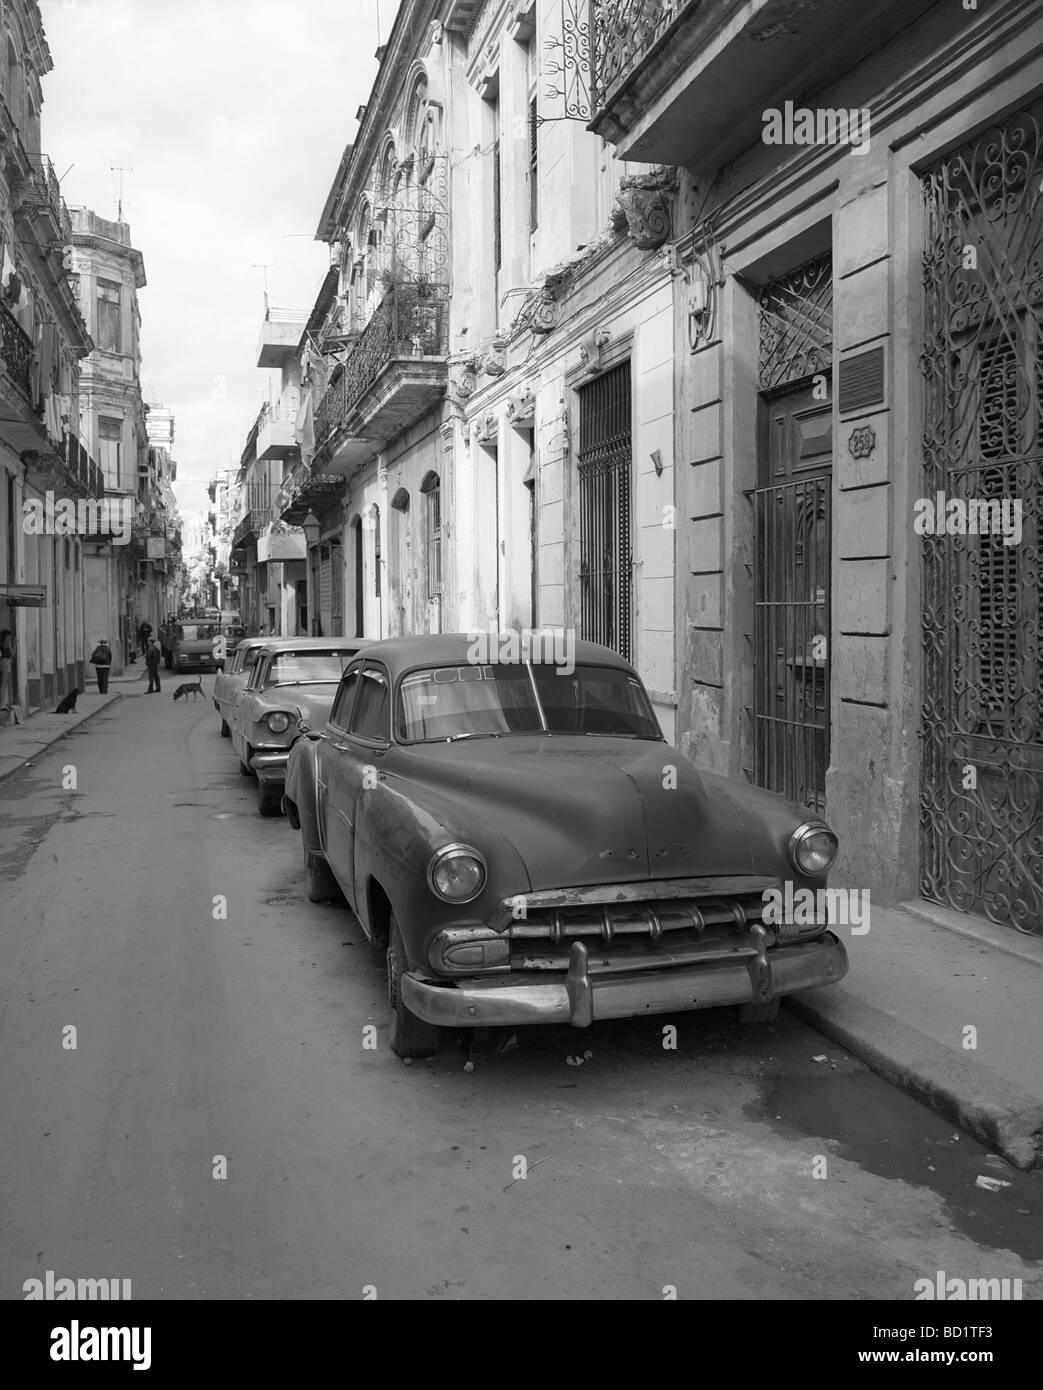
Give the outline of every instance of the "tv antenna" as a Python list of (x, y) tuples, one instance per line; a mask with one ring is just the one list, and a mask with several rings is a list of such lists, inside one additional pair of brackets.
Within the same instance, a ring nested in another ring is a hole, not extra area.
[(269, 297), (268, 270), (275, 268), (275, 263), (253, 263), (252, 268), (259, 268), (263, 270), (264, 274), (264, 302), (266, 317), (269, 311)]
[(134, 171), (132, 167), (128, 166), (110, 166), (110, 170), (118, 175), (117, 218), (118, 223), (123, 223), (123, 207), (124, 175)]

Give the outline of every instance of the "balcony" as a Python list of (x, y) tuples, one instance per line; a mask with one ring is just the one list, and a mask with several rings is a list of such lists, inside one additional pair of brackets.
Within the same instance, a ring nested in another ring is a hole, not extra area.
[(31, 373), (33, 358), (33, 345), (31, 340), (5, 305), (0, 302), (0, 354), (7, 377), (23, 394), (28, 401), (31, 397)]
[(310, 315), (306, 312), (269, 309), (263, 322), (257, 350), (257, 367), (262, 368), (280, 368), (288, 356), (296, 352)]
[(104, 496), (105, 491), (102, 470), (95, 462), (81, 442), (69, 433), (65, 433), (62, 444), (62, 456), (68, 480), (78, 488), (84, 495), (100, 499)]
[(336, 372), (315, 413), (316, 462), (327, 473), (345, 475), (429, 412), (443, 398), (447, 374), (448, 286), (420, 280), (392, 286), (364, 328), (343, 367)]
[(257, 447), (257, 458), (259, 462), (271, 459), (285, 459), (298, 448), (295, 430), (296, 412), (286, 408), (265, 405), (258, 419)]
[(29, 158), (32, 168), (32, 172), (23, 190), (23, 204), (33, 206), (48, 219), (49, 240), (68, 247), (72, 242), (72, 225), (70, 215), (61, 194), (59, 182), (53, 165), (48, 156), (41, 154), (31, 154)]
[(300, 464), (284, 482), (277, 499), (276, 510), (283, 521), (298, 527), (312, 510), (319, 513), (343, 496), (345, 481), (343, 475), (322, 472), (320, 467)]
[(272, 518), (271, 508), (254, 508), (246, 511), (235, 529), (232, 543), (235, 548), (241, 549), (262, 532), (269, 524)]
[(764, 109), (828, 88), (836, 74), (854, 66), (929, 9), (935, 0), (868, 0), (855, 7), (848, 0), (670, 0), (568, 0), (572, 26), (578, 34), (588, 2), (591, 8), (590, 128), (614, 145), (621, 159), (704, 169), (720, 167), (761, 139)]

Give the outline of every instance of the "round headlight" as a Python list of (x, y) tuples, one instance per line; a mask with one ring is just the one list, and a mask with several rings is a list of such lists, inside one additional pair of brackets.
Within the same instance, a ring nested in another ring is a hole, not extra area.
[(830, 869), (838, 852), (838, 838), (826, 827), (820, 824), (806, 824), (798, 828), (791, 837), (789, 844), (789, 857), (794, 867), (804, 875), (813, 877), (822, 875)]
[(453, 845), (443, 849), (436, 854), (429, 865), (428, 878), (433, 891), (445, 901), (453, 903), (468, 903), (480, 895), (486, 883), (486, 867), (483, 858), (476, 850), (464, 845)]
[(286, 731), (290, 724), (290, 718), (286, 713), (280, 712), (275, 712), (267, 716), (266, 722), (269, 728), (273, 733), (279, 734)]

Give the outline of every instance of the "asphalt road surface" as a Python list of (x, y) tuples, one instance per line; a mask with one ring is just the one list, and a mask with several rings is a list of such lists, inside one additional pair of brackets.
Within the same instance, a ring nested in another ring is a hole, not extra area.
[[(134, 1299), (363, 1299), (564, 1299), (792, 1299), (913, 1298), (915, 1280), (936, 1276), (1023, 1278), (1026, 1299), (1043, 1293), (1043, 1174), (1019, 1174), (784, 1012), (777, 1026), (744, 1028), (720, 1012), (519, 1034), (516, 1048), (467, 1056), (461, 1038), (432, 1061), (403, 1065), (387, 1046), (383, 959), (345, 908), (306, 902), (299, 839), (282, 818), (262, 819), (210, 702), (172, 703), (170, 680), (157, 698), (138, 687), (0, 788), (0, 1126), (0, 1297), (18, 1300), (31, 1277), (130, 1278)], [(974, 1186), (977, 1174), (1001, 1176), (1010, 1186), (991, 1193)], [(663, 1047), (668, 1024), (677, 1025), (677, 1049)], [(363, 1046), (367, 1025), (376, 1025), (376, 1049)]]

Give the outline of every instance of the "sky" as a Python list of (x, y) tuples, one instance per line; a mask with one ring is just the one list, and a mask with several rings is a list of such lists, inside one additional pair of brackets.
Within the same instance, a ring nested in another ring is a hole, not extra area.
[(309, 310), (329, 264), (328, 248), (313, 237), (345, 145), (357, 134), (356, 110), (366, 102), (378, 67), (374, 51), (388, 36), (399, 0), (41, 0), (40, 9), (55, 68), (43, 81), (42, 149), (53, 161), (66, 203), (116, 218), (121, 166), (123, 216), (144, 259), (148, 285), (138, 293), (142, 322), (142, 381), (148, 395), (176, 413), (177, 498), (184, 518), (208, 505), (205, 487), (214, 473), (238, 464), (245, 438), (263, 401), (278, 390), (278, 374), (256, 368), (256, 346), (264, 313), (265, 262), (271, 307)]

